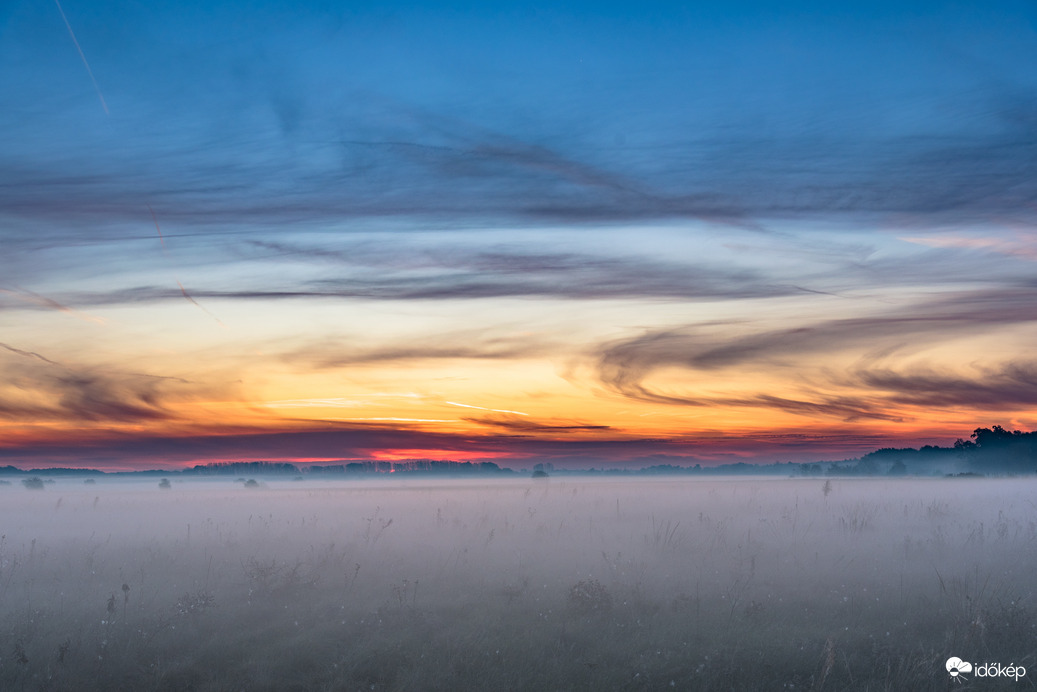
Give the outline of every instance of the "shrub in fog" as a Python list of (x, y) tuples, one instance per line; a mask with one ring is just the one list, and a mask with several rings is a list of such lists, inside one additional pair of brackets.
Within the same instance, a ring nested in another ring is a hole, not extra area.
[(595, 579), (579, 581), (570, 588), (568, 595), (568, 601), (573, 610), (580, 614), (588, 614), (608, 611), (612, 606), (612, 598), (605, 586)]

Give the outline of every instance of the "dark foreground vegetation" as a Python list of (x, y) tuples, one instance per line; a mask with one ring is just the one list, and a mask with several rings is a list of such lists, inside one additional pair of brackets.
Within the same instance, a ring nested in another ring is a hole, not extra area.
[[(0, 690), (862, 690), (1031, 689), (1037, 676), (1035, 481), (979, 479), (900, 480), (530, 480), (514, 479), (401, 483), (281, 484), (247, 490), (230, 481), (175, 481), (168, 490), (147, 484), (59, 482), (42, 492), (0, 488)], [(949, 677), (944, 663), (951, 657), (1027, 668), (1021, 680)]]

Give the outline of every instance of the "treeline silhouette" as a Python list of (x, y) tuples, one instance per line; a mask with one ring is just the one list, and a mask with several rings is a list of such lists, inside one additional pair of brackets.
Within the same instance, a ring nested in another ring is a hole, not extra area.
[(991, 428), (977, 428), (967, 440), (957, 439), (953, 448), (972, 466), (979, 470), (987, 469), (1003, 473), (1037, 473), (1037, 431), (1025, 432), (1017, 431), (1009, 431), (999, 425), (995, 425)]
[(354, 462), (337, 465), (313, 465), (308, 467), (308, 473), (312, 475), (355, 475), (377, 473), (395, 473), (440, 475), (505, 474), (514, 473), (511, 469), (503, 468), (492, 462), (461, 462), (438, 460), (407, 460), (394, 462), (378, 461)]
[[(975, 428), (969, 440), (957, 439), (952, 447), (926, 445), (920, 448), (882, 448), (854, 459), (805, 463), (783, 462), (764, 464), (741, 462), (721, 465), (691, 466), (669, 463), (657, 463), (637, 469), (613, 466), (587, 469), (557, 469), (545, 462), (536, 466), (541, 476), (554, 475), (718, 475), (891, 476), (914, 475), (1013, 475), (1037, 473), (1037, 432), (1009, 431), (998, 424), (988, 428)], [(178, 470), (149, 470), (106, 473), (95, 469), (49, 468), (20, 469), (10, 465), (0, 468), (0, 475), (83, 476), (229, 476), (358, 477), (393, 474), (440, 476), (506, 475), (517, 472), (490, 462), (463, 462), (444, 460), (413, 459), (398, 461), (352, 461), (327, 465), (297, 465), (292, 463), (262, 461), (209, 463)], [(680, 462), (688, 458), (659, 456), (644, 457), (639, 461)]]
[(940, 473), (954, 475), (1013, 475), (1037, 473), (1037, 432), (1008, 431), (998, 424), (988, 428), (975, 428), (969, 440), (957, 439), (952, 448), (927, 445), (920, 448), (883, 448), (853, 460), (800, 465), (800, 474), (833, 476), (846, 475), (932, 475)]
[(502, 468), (493, 462), (461, 462), (423, 459), (397, 461), (366, 461), (327, 465), (308, 465), (300, 467), (295, 464), (257, 461), (251, 462), (214, 463), (195, 466), (180, 472), (184, 475), (217, 476), (275, 475), (348, 476), (401, 473), (416, 475), (460, 475), (513, 473), (510, 469)]

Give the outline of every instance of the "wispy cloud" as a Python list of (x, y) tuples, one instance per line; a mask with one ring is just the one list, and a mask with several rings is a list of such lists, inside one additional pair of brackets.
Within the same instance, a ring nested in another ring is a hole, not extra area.
[[(365, 244), (347, 244), (340, 248), (301, 244), (253, 242), (263, 252), (245, 257), (227, 257), (228, 264), (261, 261), (277, 267), (279, 263), (311, 259), (329, 263), (320, 272), (326, 278), (306, 278), (287, 273), (264, 282), (244, 281), (231, 288), (221, 287), (222, 276), (196, 280), (190, 294), (175, 286), (134, 285), (103, 291), (80, 290), (61, 294), (61, 301), (77, 308), (154, 303), (183, 299), (270, 301), (328, 299), (403, 300), (471, 300), (512, 297), (593, 300), (655, 298), (742, 299), (804, 294), (812, 291), (786, 279), (771, 279), (757, 270), (688, 261), (670, 261), (608, 253), (550, 252), (532, 253), (509, 247), (481, 249), (477, 238), (463, 246), (429, 250), (417, 242), (409, 246), (406, 240), (393, 240), (395, 252), (373, 251)], [(57, 304), (26, 300), (24, 307), (57, 308)]]
[[(954, 406), (964, 404), (1006, 409), (1031, 403), (1027, 390), (1033, 378), (1029, 365), (1012, 365), (973, 379), (921, 371), (906, 374), (881, 366), (874, 356), (861, 357), (851, 375), (841, 376), (810, 363), (816, 357), (829, 359), (839, 353), (893, 353), (945, 342), (973, 333), (978, 325), (986, 328), (1030, 323), (1037, 320), (1037, 310), (1032, 301), (1032, 288), (1005, 289), (956, 294), (873, 316), (811, 322), (798, 327), (731, 335), (730, 330), (695, 327), (657, 331), (603, 345), (597, 357), (597, 374), (604, 386), (628, 398), (648, 402), (701, 407), (717, 405), (776, 409), (805, 415), (832, 416), (848, 421), (863, 419), (901, 421), (894, 404)], [(800, 373), (796, 380), (783, 379), (787, 387), (796, 388), (809, 396), (803, 399), (762, 392), (748, 396), (681, 394), (653, 389), (647, 382), (656, 371), (670, 367), (694, 373), (765, 367), (770, 373)]]
[(960, 248), (987, 251), (1015, 257), (1021, 257), (1032, 260), (1037, 259), (1037, 233), (1031, 231), (1027, 233), (1016, 232), (1006, 237), (995, 235), (971, 236), (958, 233), (929, 236), (921, 236), (903, 237), (904, 241), (926, 246), (940, 248)]
[(173, 407), (175, 403), (206, 395), (211, 391), (211, 386), (201, 386), (181, 378), (146, 374), (111, 366), (87, 365), (74, 362), (59, 362), (35, 352), (0, 343), (0, 348), (19, 359), (0, 358), (0, 373), (4, 374), (0, 388), (0, 408), (5, 418), (15, 421), (37, 421), (60, 422), (72, 425), (79, 423), (117, 424), (154, 421), (169, 421), (179, 418)]
[(48, 364), (57, 366), (59, 364), (33, 351), (28, 351), (16, 348), (4, 343), (0, 343), (0, 347), (12, 353), (29, 358), (33, 358)]
[[(514, 415), (490, 417), (467, 417), (463, 419), (487, 427), (501, 429), (517, 433), (557, 433), (561, 434), (584, 431), (606, 431), (612, 428), (607, 425), (595, 425), (575, 421), (535, 420)], [(528, 414), (519, 414), (523, 416)]]
[(461, 359), (468, 360), (494, 360), (532, 358), (556, 352), (550, 343), (538, 337), (515, 336), (496, 334), (486, 329), (436, 334), (410, 338), (403, 342), (374, 343), (364, 346), (348, 340), (326, 340), (288, 352), (281, 357), (284, 361), (301, 368), (335, 368), (351, 365), (371, 365), (412, 361)]
[(312, 398), (310, 399), (299, 399), (270, 401), (264, 402), (265, 406), (273, 408), (353, 408), (367, 405), (369, 403), (361, 400), (338, 398)]
[[(394, 218), (451, 219), (467, 224), (506, 225), (577, 224), (685, 219), (759, 228), (767, 219), (840, 217), (860, 221), (881, 214), (912, 226), (938, 226), (1022, 214), (1037, 201), (1037, 186), (1027, 171), (1037, 152), (1032, 130), (1022, 129), (968, 139), (899, 139), (867, 143), (796, 141), (779, 142), (749, 139), (667, 143), (642, 150), (626, 147), (594, 152), (601, 164), (580, 163), (591, 153), (578, 151), (567, 157), (535, 144), (499, 145), (500, 136), (474, 143), (461, 136), (464, 126), (458, 122), (455, 146), (436, 146), (422, 142), (338, 142), (338, 160), (363, 160), (362, 169), (329, 165), (327, 156), (319, 156), (303, 171), (305, 186), (283, 172), (301, 167), (291, 158), (254, 165), (212, 166), (212, 150), (197, 141), (196, 151), (147, 153), (160, 159), (141, 176), (139, 162), (112, 161), (106, 173), (89, 173), (86, 160), (49, 169), (46, 162), (0, 166), (0, 200), (9, 213), (25, 218), (54, 219), (64, 216), (127, 222), (143, 196), (154, 200), (163, 217), (181, 224), (214, 223), (340, 223), (345, 220)], [(630, 186), (611, 182), (622, 177)]]
[(1026, 361), (1005, 363), (994, 367), (978, 367), (968, 374), (930, 367), (899, 368), (883, 367), (877, 364), (858, 368), (851, 372), (844, 382), (859, 385), (881, 394), (888, 401), (922, 407), (980, 407), (992, 410), (1009, 410), (1037, 405), (1037, 363)]
[(107, 372), (96, 369), (64, 369), (53, 371), (22, 367), (17, 369), (4, 368), (5, 386), (0, 389), (0, 407), (5, 417), (13, 420), (81, 421), (116, 423), (167, 420), (176, 416), (162, 404), (163, 383), (159, 379), (129, 374)]

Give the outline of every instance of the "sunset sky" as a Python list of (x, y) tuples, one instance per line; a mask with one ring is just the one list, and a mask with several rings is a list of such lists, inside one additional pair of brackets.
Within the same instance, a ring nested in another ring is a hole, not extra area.
[(1032, 2), (706, 3), (412, 3), (148, 2), (12, 0), (0, 11), (0, 465), (151, 468), (234, 460), (485, 459), (521, 469), (539, 460), (570, 467), (842, 459), (885, 446), (948, 445), (980, 425), (1037, 429), (1037, 5)]

